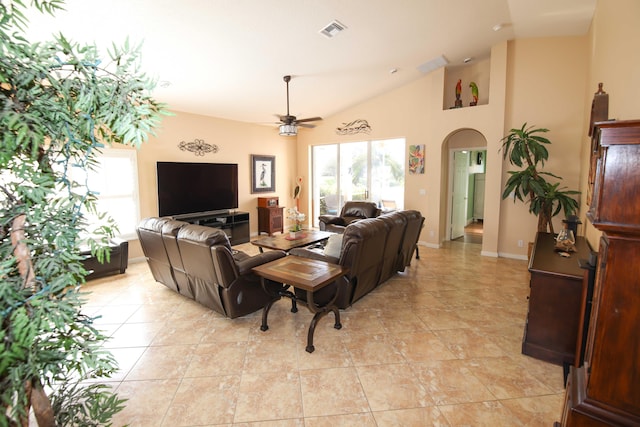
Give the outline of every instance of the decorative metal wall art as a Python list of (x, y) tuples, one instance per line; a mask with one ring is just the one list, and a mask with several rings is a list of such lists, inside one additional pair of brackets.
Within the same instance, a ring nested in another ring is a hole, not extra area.
[(203, 139), (195, 139), (194, 141), (188, 142), (183, 141), (178, 144), (179, 150), (193, 152), (197, 156), (203, 156), (207, 153), (218, 153), (219, 149), (218, 145), (205, 143)]
[(365, 133), (369, 134), (372, 130), (370, 126), (366, 120), (358, 119), (348, 123), (343, 123), (343, 125), (336, 128), (336, 134), (341, 135), (351, 135), (361, 133)]

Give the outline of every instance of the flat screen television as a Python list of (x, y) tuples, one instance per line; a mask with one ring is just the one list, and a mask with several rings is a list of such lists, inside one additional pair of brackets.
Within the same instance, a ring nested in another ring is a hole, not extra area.
[(238, 207), (238, 164), (208, 163), (170, 162), (157, 162), (157, 180), (159, 216), (185, 216), (198, 213), (227, 211)]

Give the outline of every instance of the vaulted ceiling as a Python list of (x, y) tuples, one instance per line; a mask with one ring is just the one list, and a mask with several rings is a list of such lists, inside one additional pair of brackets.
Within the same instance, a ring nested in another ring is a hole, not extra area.
[[(121, 45), (127, 37), (132, 42), (142, 42), (142, 68), (161, 83), (153, 95), (174, 110), (254, 123), (269, 124), (277, 120), (274, 115), (286, 113), (286, 94), (283, 75), (293, 75), (290, 85), (290, 113), (301, 118), (312, 116), (328, 116), (424, 76), (419, 67), (434, 59), (444, 56), (449, 66), (462, 64), (465, 58), (480, 59), (489, 55), (491, 46), (502, 41), (517, 38), (583, 35), (588, 31), (597, 0), (227, 0), (67, 0), (65, 8), (53, 18), (47, 15), (30, 14), (29, 38), (34, 41), (48, 38), (58, 31), (77, 42), (96, 43), (104, 52), (114, 42)], [(330, 39), (319, 32), (335, 20), (344, 25), (346, 29)]]

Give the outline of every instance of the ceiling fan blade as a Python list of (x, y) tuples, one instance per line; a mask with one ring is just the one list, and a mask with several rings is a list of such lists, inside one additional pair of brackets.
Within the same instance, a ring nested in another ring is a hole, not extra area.
[(299, 119), (295, 121), (298, 123), (300, 123), (313, 121), (317, 121), (324, 120), (320, 117), (310, 117), (312, 118)]
[(317, 126), (314, 124), (301, 123), (297, 123), (295, 124), (299, 127), (306, 128), (314, 128)]

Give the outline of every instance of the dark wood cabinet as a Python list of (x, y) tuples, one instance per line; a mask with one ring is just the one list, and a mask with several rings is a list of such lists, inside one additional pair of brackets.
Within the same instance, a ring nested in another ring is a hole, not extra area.
[(258, 234), (265, 232), (270, 236), (276, 232), (283, 232), (283, 226), (284, 222), (283, 213), (284, 208), (278, 205), (278, 197), (258, 197)]
[(561, 422), (561, 426), (640, 426), (640, 174), (638, 170), (640, 163), (640, 121), (597, 122), (593, 132), (591, 169), (589, 176), (592, 194), (588, 198), (591, 202), (587, 217), (597, 229), (603, 232), (600, 241), (592, 308), (585, 351), (585, 359), (582, 367), (573, 369), (570, 374)]
[(571, 253), (570, 257), (564, 257), (554, 250), (555, 246), (554, 234), (539, 232), (536, 237), (529, 265), (531, 275), (530, 284), (529, 306), (522, 346), (522, 353), (544, 361), (567, 366), (574, 363), (576, 356), (579, 352), (578, 337), (582, 329), (581, 324), (585, 290), (585, 270), (580, 266), (579, 259), (588, 259), (591, 252), (589, 245), (583, 237), (576, 238), (576, 252)]

